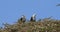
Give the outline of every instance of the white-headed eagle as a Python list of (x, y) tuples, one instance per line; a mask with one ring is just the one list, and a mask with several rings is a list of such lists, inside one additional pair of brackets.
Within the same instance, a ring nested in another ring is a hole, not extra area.
[(23, 23), (26, 21), (26, 18), (23, 14), (22, 16), (18, 21), (18, 22)]
[(33, 14), (31, 17), (30, 21), (33, 22), (37, 21), (36, 20), (36, 14)]

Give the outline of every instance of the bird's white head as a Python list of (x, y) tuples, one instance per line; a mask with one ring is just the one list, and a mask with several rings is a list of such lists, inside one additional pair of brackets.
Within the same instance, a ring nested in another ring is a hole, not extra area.
[(35, 12), (32, 16), (32, 17), (36, 17), (36, 13)]

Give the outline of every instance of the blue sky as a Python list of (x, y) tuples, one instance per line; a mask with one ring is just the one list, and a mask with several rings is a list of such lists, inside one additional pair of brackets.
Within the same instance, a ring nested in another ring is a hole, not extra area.
[(21, 16), (21, 15), (25, 15), (27, 19), (31, 19), (30, 18), (34, 12), (35, 13), (37, 14), (37, 19), (41, 18), (45, 18), (48, 17), (53, 16), (54, 19), (60, 19), (60, 7), (59, 6), (55, 6), (60, 3), (60, 0), (0, 0), (0, 27), (2, 24), (3, 23), (9, 22), (7, 23), (13, 23), (17, 21)]

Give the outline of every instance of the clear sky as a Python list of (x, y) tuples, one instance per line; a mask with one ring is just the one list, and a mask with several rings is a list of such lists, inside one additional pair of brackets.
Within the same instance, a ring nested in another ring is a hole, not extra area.
[(16, 22), (18, 19), (19, 17), (20, 19), (21, 15), (25, 15), (27, 19), (31, 19), (30, 18), (34, 12), (35, 13), (37, 14), (37, 19), (41, 18), (45, 18), (48, 17), (53, 16), (53, 18), (58, 19), (60, 19), (60, 7), (59, 6), (55, 6), (60, 3), (60, 0), (0, 0), (0, 25), (1, 27), (2, 23), (7, 23), (5, 22), (11, 23)]

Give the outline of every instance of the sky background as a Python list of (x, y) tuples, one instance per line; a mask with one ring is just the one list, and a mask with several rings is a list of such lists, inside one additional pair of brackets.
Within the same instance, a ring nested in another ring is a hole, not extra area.
[(31, 19), (29, 18), (33, 15), (32, 14), (36, 13), (37, 15), (37, 17), (35, 18), (40, 19), (48, 17), (53, 16), (54, 19), (60, 19), (60, 6), (55, 6), (60, 3), (60, 0), (0, 0), (0, 25), (1, 27), (2, 23), (6, 23), (6, 22), (11, 24), (17, 21), (21, 16), (21, 15), (25, 15), (27, 19)]

